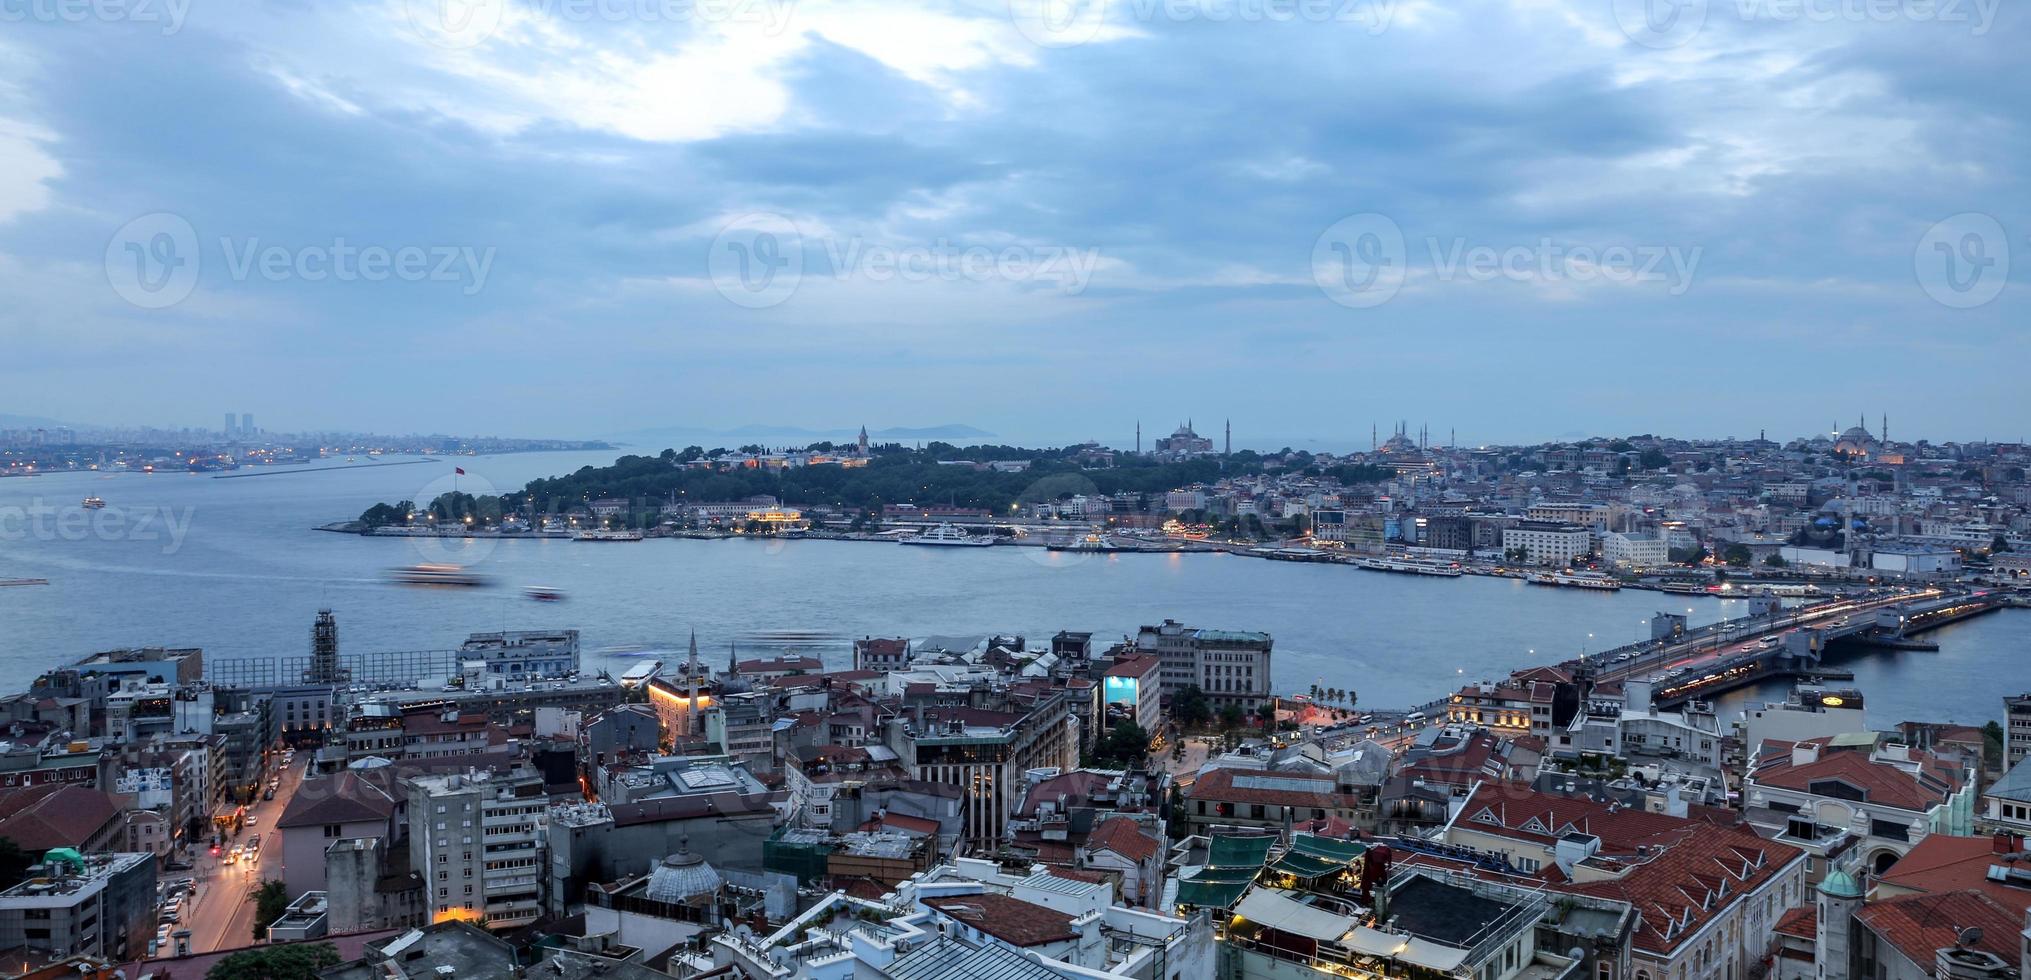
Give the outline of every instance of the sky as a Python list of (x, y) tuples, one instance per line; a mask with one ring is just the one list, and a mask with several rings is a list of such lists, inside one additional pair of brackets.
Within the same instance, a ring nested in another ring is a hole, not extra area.
[(2031, 11), (1990, 0), (1006, 0), (913, 3), (818, 0), (0, 0), (0, 412), (102, 424), (214, 425), (225, 410), (251, 412), (268, 428), (592, 437), (659, 427), (973, 425), (1015, 442), (1130, 441), (1137, 418), (1150, 438), (1186, 418), (1235, 421), (1237, 443), (1359, 442), (1400, 418), (1469, 443), (1527, 442), (1589, 434), (1806, 435), (1888, 415), (1894, 437), (2015, 439), (2030, 435), (2031, 209), (2026, 173)]

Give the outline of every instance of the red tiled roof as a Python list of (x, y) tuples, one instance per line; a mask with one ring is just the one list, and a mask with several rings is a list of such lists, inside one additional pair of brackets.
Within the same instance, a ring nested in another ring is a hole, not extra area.
[(1772, 930), (1777, 934), (1816, 941), (1817, 909), (1815, 904), (1806, 904), (1792, 909), (1783, 915)]
[(1077, 938), (1077, 934), (1071, 927), (1072, 917), (1049, 908), (994, 893), (930, 897), (923, 900), (923, 904), (1010, 945), (1028, 947)]
[(1815, 740), (1820, 758), (1800, 765), (1793, 762), (1793, 747), (1799, 743), (1767, 739), (1749, 777), (1756, 783), (1810, 794), (1812, 785), (1835, 779), (1865, 792), (1868, 802), (1921, 813), (1942, 803), (1963, 785), (1960, 769), (1928, 753), (1921, 756), (1919, 772), (1913, 773), (1886, 761), (1874, 761), (1867, 752), (1856, 750), (1831, 750), (1824, 739)]
[(2017, 961), (2016, 936), (2023, 926), (2022, 910), (2014, 913), (1978, 891), (1958, 891), (1927, 895), (1914, 895), (1866, 904), (1855, 917), (1923, 970), (1931, 970), (1938, 949), (1954, 946), (1962, 930), (1979, 927), (1983, 938), (1972, 946), (2013, 962)]
[(77, 847), (83, 845), (119, 815), (120, 809), (106, 793), (81, 786), (67, 785), (47, 785), (25, 788), (5, 795), (6, 816), (0, 820), (0, 836), (11, 840), (24, 851), (38, 852), (57, 847)]
[(1564, 875), (1544, 875), (1554, 888), (1630, 902), (1641, 914), (1641, 926), (1634, 938), (1637, 947), (1663, 956), (1698, 933), (1700, 927), (1803, 855), (1801, 849), (1761, 838), (1746, 830), (1633, 809), (1614, 808), (1582, 798), (1557, 797), (1514, 785), (1483, 784), (1468, 798), (1452, 827), (1550, 846), (1567, 833), (1579, 832), (1599, 837), (1601, 847), (1588, 866), (1618, 875), (1604, 880), (1569, 882)]
[(334, 776), (305, 781), (292, 797), (288, 807), (275, 824), (281, 828), (327, 825), (380, 820), (386, 820), (395, 807), (392, 797), (380, 787), (348, 770)]
[(1087, 844), (1089, 851), (1103, 849), (1112, 851), (1138, 863), (1148, 860), (1160, 851), (1160, 843), (1143, 833), (1134, 820), (1123, 817), (1115, 817), (1098, 822), (1088, 835)]
[[(1354, 796), (1335, 792), (1335, 781), (1329, 777), (1309, 777), (1288, 773), (1268, 773), (1249, 770), (1215, 769), (1197, 778), (1183, 793), (1187, 799), (1223, 802), (1323, 808), (1353, 808), (1359, 803)], [(1273, 780), (1282, 785), (1317, 786), (1317, 790), (1268, 788), (1257, 786), (1236, 786), (1236, 779), (1248, 780), (1252, 778)]]
[[(2008, 907), (2031, 906), (2031, 892), (1987, 879), (1988, 868), (2003, 862), (1993, 837), (1962, 837), (1931, 833), (1877, 879), (1879, 885), (1893, 889), (1922, 893), (1939, 893), (1962, 890), (1978, 890)], [(2022, 848), (2013, 844), (2012, 849), (2024, 860)]]

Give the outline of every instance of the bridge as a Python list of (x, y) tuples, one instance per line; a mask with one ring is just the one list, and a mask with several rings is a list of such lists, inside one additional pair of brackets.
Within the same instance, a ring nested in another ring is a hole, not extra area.
[[(1652, 682), (1655, 703), (1663, 709), (1777, 678), (1829, 675), (1821, 660), (1830, 644), (1838, 642), (1896, 649), (1937, 649), (1911, 636), (2002, 607), (2008, 597), (1993, 590), (1954, 592), (1935, 588), (1898, 591), (1874, 597), (1836, 598), (1792, 609), (1772, 608), (1754, 615), (1681, 632), (1674, 630), (1656, 638), (1561, 664), (1568, 670), (1587, 665), (1599, 681), (1646, 680)], [(1658, 631), (1675, 617), (1660, 617)]]

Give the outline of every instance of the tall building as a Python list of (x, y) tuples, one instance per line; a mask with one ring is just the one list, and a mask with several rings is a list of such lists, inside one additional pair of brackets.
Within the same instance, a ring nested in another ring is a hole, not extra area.
[(1023, 792), (1025, 772), (1041, 768), (1072, 769), (1078, 764), (1077, 736), (1066, 695), (1054, 692), (1024, 713), (957, 707), (918, 706), (912, 713), (891, 722), (888, 743), (915, 779), (959, 787), (963, 793), (960, 836), (973, 847), (988, 847), (1002, 838), (1009, 816)]
[(237, 437), (237, 430), (235, 414), (227, 411), (224, 415), (224, 420), (221, 432), (228, 440)]
[(541, 915), (542, 882), (544, 877), (542, 831), (548, 800), (543, 792), (541, 776), (531, 769), (509, 773), (469, 772), (417, 777), (408, 781), (411, 865), (423, 875), (431, 921), (458, 919), (482, 923), (489, 929), (507, 929), (529, 924)]
[(2031, 692), (2005, 698), (2006, 720), (2004, 728), (2005, 740), (2005, 772), (2031, 754)]
[(1134, 644), (1138, 651), (1155, 654), (1161, 659), (1161, 689), (1167, 696), (1197, 685), (1218, 708), (1234, 705), (1250, 711), (1271, 696), (1272, 639), (1269, 633), (1191, 628), (1169, 619), (1160, 625), (1142, 627)]
[(244, 413), (240, 415), (240, 435), (242, 439), (252, 438), (256, 431), (254, 425), (253, 417), (251, 413)]

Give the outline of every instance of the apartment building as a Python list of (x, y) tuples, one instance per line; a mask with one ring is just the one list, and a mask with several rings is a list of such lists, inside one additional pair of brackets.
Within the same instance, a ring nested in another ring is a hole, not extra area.
[(540, 776), (532, 770), (518, 770), (503, 774), (473, 771), (416, 777), (408, 780), (411, 865), (423, 878), (432, 919), (463, 918), (496, 930), (525, 926), (540, 916), (542, 907), (544, 816), (548, 803)]
[(1883, 742), (1878, 734), (1863, 733), (1796, 742), (1767, 740), (1753, 760), (1743, 788), (1749, 822), (1760, 835), (1801, 848), (1821, 864), (1852, 846), (1871, 873), (1882, 873), (1927, 836), (1936, 833), (1964, 836), (1972, 833), (1976, 793), (1974, 775), (1958, 754), (1931, 753)]
[(1200, 688), (1217, 709), (1232, 705), (1251, 711), (1271, 696), (1272, 637), (1266, 632), (1190, 628), (1168, 618), (1160, 625), (1142, 627), (1133, 645), (1137, 651), (1156, 654), (1161, 663), (1161, 692), (1170, 696), (1195, 685)]
[(1587, 528), (1570, 524), (1532, 521), (1525, 521), (1504, 529), (1502, 542), (1504, 553), (1520, 555), (1523, 561), (1538, 565), (1557, 566), (1569, 565), (1589, 555), (1592, 550), (1591, 533)]

